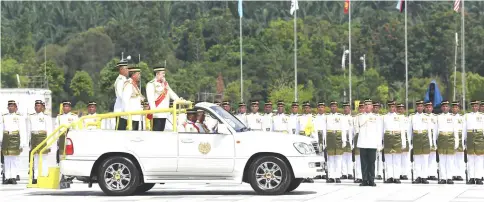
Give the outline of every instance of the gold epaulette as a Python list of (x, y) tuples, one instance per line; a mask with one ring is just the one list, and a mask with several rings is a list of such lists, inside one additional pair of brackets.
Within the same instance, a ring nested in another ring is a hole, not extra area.
[(154, 83), (155, 81), (155, 79), (152, 80), (147, 83)]

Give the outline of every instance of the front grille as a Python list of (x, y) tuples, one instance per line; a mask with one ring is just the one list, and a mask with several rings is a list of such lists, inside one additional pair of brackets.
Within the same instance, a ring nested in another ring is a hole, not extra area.
[(313, 147), (316, 153), (316, 154), (320, 154), (321, 152), (317, 142), (312, 142)]

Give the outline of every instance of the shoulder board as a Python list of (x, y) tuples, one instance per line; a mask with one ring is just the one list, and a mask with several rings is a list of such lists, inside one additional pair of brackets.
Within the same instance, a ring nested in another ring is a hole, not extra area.
[(71, 113), (71, 115), (78, 115), (75, 113)]
[(7, 113), (3, 114), (3, 116), (5, 116), (9, 114), (10, 113)]
[(154, 83), (155, 80), (154, 79), (148, 82), (149, 83)]
[(410, 116), (415, 115), (415, 113), (411, 113), (411, 114), (408, 115)]
[(31, 115), (35, 115), (35, 113), (30, 113), (32, 114), (28, 114)]
[(357, 113), (359, 114), (355, 114), (358, 116), (362, 114), (363, 113)]
[(122, 80), (123, 78), (119, 76), (118, 76), (117, 80)]

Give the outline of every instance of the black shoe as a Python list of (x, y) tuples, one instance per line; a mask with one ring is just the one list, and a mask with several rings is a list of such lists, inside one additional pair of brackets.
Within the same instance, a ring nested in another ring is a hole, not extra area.
[(467, 184), (476, 184), (476, 179), (472, 178), (467, 182), (465, 183)]
[(336, 178), (335, 181), (337, 183), (341, 183), (341, 180), (338, 178)]
[(452, 180), (457, 180), (457, 176), (452, 176)]
[(6, 179), (2, 181), (2, 184), (6, 185), (4, 184), (9, 184), (9, 180), (7, 179)]
[(367, 181), (363, 181), (358, 185), (361, 186), (369, 186), (369, 185)]
[(327, 176), (325, 175), (320, 176), (323, 177), (320, 179), (327, 179)]
[(32, 182), (32, 184), (37, 184), (37, 179), (33, 179)]
[(322, 177), (323, 176), (319, 175), (315, 177), (313, 178), (315, 179), (322, 179)]
[(433, 181), (438, 180), (435, 176), (430, 176), (429, 175), (428, 180), (435, 180)]
[(393, 178), (390, 178), (385, 181), (383, 182), (386, 183), (393, 183)]
[(456, 179), (454, 180), (459, 181), (463, 181), (463, 178), (460, 176), (456, 176)]
[(335, 181), (335, 179), (331, 178), (329, 179), (327, 179), (326, 182), (329, 183), (334, 183)]
[(440, 184), (446, 184), (446, 180), (441, 180), (437, 183)]
[(374, 182), (369, 182), (369, 186), (371, 186), (375, 187), (376, 185), (376, 183)]
[(448, 179), (447, 182), (447, 184), (454, 184), (454, 182), (452, 180)]
[(422, 183), (422, 179), (419, 177), (414, 181), (413, 180), (412, 184), (418, 184)]
[(303, 180), (304, 183), (314, 183), (314, 180), (309, 178), (305, 178), (307, 179)]
[(430, 183), (426, 180), (428, 179), (421, 179), (421, 184), (428, 184)]
[(381, 180), (382, 180), (382, 176), (380, 175), (379, 175), (374, 179)]
[(15, 180), (18, 181), (20, 181), (20, 176), (18, 175), (17, 174)]
[(479, 185), (483, 185), (484, 184), (482, 180), (478, 179), (475, 181), (475, 184)]
[(347, 175), (342, 175), (341, 179), (348, 179)]
[(352, 175), (350, 175), (352, 174), (348, 175), (348, 179), (354, 179)]
[(408, 180), (408, 177), (405, 175), (401, 175), (400, 178), (400, 180)]
[(397, 184), (401, 184), (401, 181), (399, 179), (395, 179), (393, 182)]

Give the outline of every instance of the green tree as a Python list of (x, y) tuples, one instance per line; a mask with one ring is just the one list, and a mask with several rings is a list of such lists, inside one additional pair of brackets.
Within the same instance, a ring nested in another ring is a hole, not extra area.
[(73, 93), (73, 94), (77, 99), (78, 100), (86, 102), (89, 102), (89, 98), (94, 95), (93, 84), (92, 78), (90, 76), (86, 71), (77, 71), (74, 77), (71, 81), (70, 87)]

